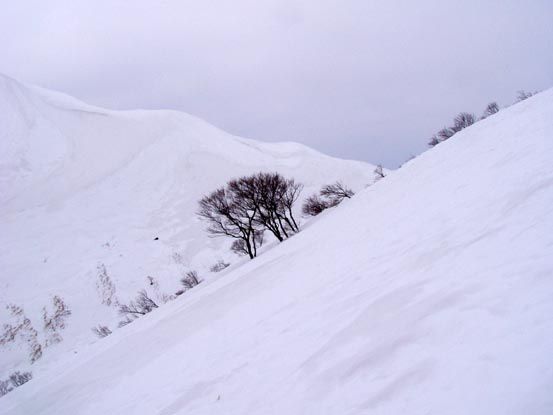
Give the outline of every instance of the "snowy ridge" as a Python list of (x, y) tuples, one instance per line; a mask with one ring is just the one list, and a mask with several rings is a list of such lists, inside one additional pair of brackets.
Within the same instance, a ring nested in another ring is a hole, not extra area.
[(6, 414), (244, 414), (483, 414), (548, 414), (553, 412), (553, 300), (553, 232), (553, 90), (549, 90), (471, 126), (331, 211), (325, 213), (303, 232), (215, 281), (195, 288), (192, 292), (71, 357), (1, 400)]
[[(195, 215), (199, 198), (234, 177), (263, 170), (276, 171), (305, 183), (304, 197), (322, 185), (341, 178), (356, 190), (372, 182), (374, 166), (359, 162), (334, 159), (295, 143), (267, 144), (232, 136), (195, 117), (175, 111), (110, 111), (88, 105), (66, 95), (23, 84), (0, 75), (0, 251), (0, 323), (9, 320), (4, 305), (12, 303), (22, 306), (37, 328), (41, 325), (42, 308), (49, 303), (53, 295), (60, 295), (73, 311), (61, 344), (47, 350), (42, 359), (31, 367), (37, 373), (56, 356), (73, 351), (76, 346), (98, 341), (90, 329), (99, 324), (115, 328), (120, 319), (116, 308), (103, 305), (97, 289), (99, 263), (104, 265), (116, 286), (118, 298), (125, 303), (148, 284), (148, 275), (157, 279), (161, 293), (172, 294), (179, 288), (182, 271), (196, 269), (204, 280), (217, 276), (209, 274), (209, 268), (221, 259), (236, 265), (243, 260), (229, 251), (229, 241), (209, 238)], [(2, 350), (0, 373), (2, 379), (17, 368), (31, 368), (24, 350), (18, 345)], [(178, 254), (180, 263), (173, 261), (174, 254)]]

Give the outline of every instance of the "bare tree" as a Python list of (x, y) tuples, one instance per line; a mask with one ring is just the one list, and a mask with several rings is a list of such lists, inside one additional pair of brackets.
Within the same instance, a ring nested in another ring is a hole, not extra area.
[(299, 230), (299, 226), (293, 214), (293, 205), (298, 199), (303, 186), (292, 179), (286, 179), (277, 173), (259, 173), (231, 180), (224, 188), (218, 189), (200, 200), (200, 208), (197, 214), (209, 223), (208, 232), (214, 236), (228, 236), (237, 240), (231, 245), (234, 252), (244, 252), (252, 258), (256, 256), (258, 247), (262, 244), (264, 230), (269, 230), (280, 242)]
[(119, 310), (120, 314), (124, 316), (137, 316), (144, 315), (159, 307), (151, 298), (150, 298), (145, 290), (140, 290), (136, 299), (129, 302), (129, 304), (124, 304), (120, 305)]
[(299, 224), (297, 223), (293, 214), (293, 206), (298, 199), (303, 189), (303, 184), (294, 182), (294, 179), (285, 179), (280, 176), (279, 178), (280, 182), (278, 197), (278, 207), (277, 211), (279, 216), (285, 221), (290, 229), (294, 232), (299, 232)]
[(329, 207), (335, 206), (342, 202), (346, 198), (351, 198), (354, 194), (354, 192), (339, 181), (335, 182), (335, 183), (323, 186), (320, 191), (319, 194), (326, 200)]
[(47, 347), (53, 344), (61, 342), (63, 340), (59, 332), (61, 330), (66, 329), (65, 321), (68, 316), (71, 315), (71, 311), (65, 303), (62, 298), (58, 296), (54, 296), (52, 300), (53, 304), (53, 312), (50, 316), (45, 306), (43, 309), (43, 318), (45, 337), (46, 337), (45, 346)]
[(455, 132), (455, 133), (460, 131), (463, 129), (468, 127), (472, 125), (476, 122), (475, 116), (473, 114), (465, 112), (461, 112), (455, 117), (454, 121), (454, 125), (452, 128)]
[(91, 329), (95, 335), (96, 334), (99, 338), (103, 338), (106, 337), (111, 334), (112, 334), (112, 331), (106, 326), (99, 325), (96, 327), (94, 327)]
[(14, 341), (19, 337), (27, 344), (30, 362), (33, 363), (41, 357), (43, 352), (42, 347), (38, 340), (38, 333), (35, 328), (34, 328), (30, 319), (25, 316), (23, 308), (13, 304), (8, 304), (6, 307), (15, 321), (14, 325), (9, 323), (3, 325), (3, 329), (0, 335), (0, 345), (5, 345)]
[(481, 118), (482, 119), (484, 119), (498, 112), (499, 112), (499, 106), (496, 102), (492, 102), (487, 105)]
[(291, 234), (299, 231), (299, 227), (293, 215), (293, 211), (292, 207), (298, 198), (303, 186), (297, 183), (292, 179), (286, 179), (278, 173), (258, 173), (252, 176), (244, 177), (230, 181), (228, 185), (229, 190), (233, 192), (241, 203), (245, 204), (252, 210), (256, 210), (255, 223), (260, 227), (269, 230), (281, 242)]
[[(248, 250), (244, 240), (240, 239), (236, 239), (231, 245), (231, 251), (239, 255), (249, 255)], [(254, 233), (254, 240), (257, 252), (257, 247), (261, 247), (263, 243), (264, 237), (264, 231), (262, 230), (256, 231)]]
[(256, 255), (256, 248), (254, 236), (255, 230), (255, 217), (257, 213), (255, 206), (249, 206), (241, 201), (231, 192), (224, 188), (220, 188), (200, 200), (200, 208), (197, 214), (201, 218), (207, 221), (209, 225), (207, 229), (208, 233), (213, 236), (226, 236), (243, 241), (245, 247), (248, 255), (253, 259)]
[(180, 280), (185, 290), (186, 290), (190, 289), (197, 285), (201, 283), (201, 280), (200, 280), (196, 271), (190, 271), (186, 273), (186, 275)]

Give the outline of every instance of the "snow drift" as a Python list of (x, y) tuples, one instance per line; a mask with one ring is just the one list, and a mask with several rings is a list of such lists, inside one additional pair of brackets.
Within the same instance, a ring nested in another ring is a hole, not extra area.
[[(90, 329), (99, 324), (115, 327), (120, 318), (115, 307), (102, 304), (102, 294), (98, 289), (98, 266), (104, 266), (116, 287), (116, 296), (125, 303), (148, 284), (147, 276), (154, 277), (159, 285), (159, 292), (170, 294), (178, 290), (180, 274), (195, 268), (203, 279), (210, 279), (209, 268), (222, 259), (236, 266), (240, 260), (228, 250), (229, 240), (208, 238), (204, 225), (194, 216), (199, 198), (234, 177), (259, 171), (277, 171), (305, 184), (304, 196), (326, 183), (339, 179), (357, 189), (372, 182), (374, 167), (365, 163), (335, 159), (295, 143), (267, 144), (232, 136), (190, 115), (173, 111), (111, 111), (91, 106), (65, 95), (22, 84), (0, 75), (0, 236), (0, 323), (8, 319), (4, 305), (11, 303), (22, 306), (36, 328), (40, 330), (42, 307), (49, 305), (52, 295), (60, 295), (72, 311), (61, 344), (48, 349), (32, 369), (35, 375), (57, 354), (73, 353), (77, 345), (98, 341)], [(4, 379), (14, 370), (29, 365), (25, 349), (20, 343), (1, 350), (0, 378)]]
[(2, 399), (3, 412), (10, 414), (270, 414), (553, 414), (553, 278), (553, 138), (553, 91), (544, 92), (464, 130), (328, 213), (298, 235), (221, 278), (204, 285), (73, 356)]

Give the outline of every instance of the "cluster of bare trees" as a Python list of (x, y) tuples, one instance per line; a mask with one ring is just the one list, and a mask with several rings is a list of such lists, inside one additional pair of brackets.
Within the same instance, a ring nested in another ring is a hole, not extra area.
[(235, 239), (231, 249), (240, 254), (245, 254), (253, 259), (257, 254), (257, 250), (262, 244), (265, 231), (271, 232), (278, 241), (282, 241), (300, 230), (299, 226), (293, 214), (293, 207), (298, 198), (304, 186), (291, 179), (287, 179), (277, 173), (258, 173), (253, 175), (231, 180), (226, 185), (214, 191), (200, 200), (197, 215), (208, 223), (207, 232), (213, 236), (226, 236)]
[(517, 93), (517, 97), (516, 102), (520, 102), (529, 98), (536, 94), (539, 91), (532, 92), (521, 90), (520, 89)]
[(45, 346), (49, 346), (53, 344), (59, 343), (63, 340), (61, 336), (60, 331), (66, 328), (66, 318), (71, 315), (71, 311), (60, 296), (54, 296), (52, 300), (53, 304), (53, 309), (50, 313), (45, 306), (43, 309), (43, 320), (45, 336)]
[(42, 357), (43, 349), (39, 339), (38, 332), (34, 327), (31, 321), (26, 315), (23, 308), (14, 304), (8, 304), (6, 308), (10, 314), (12, 319), (12, 323), (7, 323), (3, 325), (3, 329), (0, 338), (0, 345), (6, 345), (9, 343), (13, 343), (19, 338), (27, 345), (30, 362), (33, 363)]
[(316, 216), (326, 209), (336, 206), (342, 202), (346, 198), (350, 198), (355, 194), (352, 190), (339, 181), (323, 186), (319, 192), (319, 193), (308, 197), (302, 205), (302, 213), (306, 216)]
[[(440, 130), (434, 135), (431, 138), (428, 144), (432, 147), (442, 142), (447, 140), (460, 131), (476, 122), (474, 114), (463, 112), (454, 117), (453, 124), (451, 127), (445, 127)], [(491, 105), (493, 104), (489, 104), (488, 107)]]
[(30, 363), (33, 363), (42, 357), (44, 348), (62, 341), (60, 331), (65, 329), (67, 316), (71, 315), (71, 311), (60, 296), (54, 296), (52, 300), (53, 304), (53, 310), (49, 312), (45, 306), (43, 309), (43, 320), (44, 344), (42, 344), (39, 338), (39, 333), (35, 328), (32, 322), (26, 315), (23, 308), (14, 304), (8, 304), (6, 307), (13, 322), (4, 324), (0, 333), (0, 345), (2, 346), (16, 342), (17, 338), (27, 345)]
[[(463, 112), (457, 115), (453, 121), (453, 125), (450, 127), (444, 127), (432, 136), (428, 144), (431, 148), (438, 144), (449, 139), (456, 133), (480, 120), (482, 120), (500, 111), (500, 108), (497, 102), (491, 102), (486, 107), (481, 117), (477, 119), (474, 114)], [(522, 90), (517, 92), (516, 104), (533, 96), (536, 92), (530, 92)]]
[(0, 380), (0, 397), (10, 392), (14, 389), (22, 385), (32, 379), (32, 375), (31, 372), (22, 372), (16, 371), (9, 376), (7, 380)]

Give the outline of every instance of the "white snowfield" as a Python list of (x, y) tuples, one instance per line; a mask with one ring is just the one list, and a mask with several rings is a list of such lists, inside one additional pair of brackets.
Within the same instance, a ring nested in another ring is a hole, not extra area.
[(160, 293), (171, 294), (178, 290), (183, 271), (196, 270), (202, 279), (209, 280), (224, 275), (209, 272), (210, 267), (222, 259), (236, 267), (245, 260), (229, 251), (230, 240), (209, 238), (205, 231), (206, 225), (195, 216), (199, 198), (235, 177), (260, 171), (276, 171), (304, 183), (303, 197), (318, 190), (322, 184), (340, 179), (357, 190), (372, 182), (374, 166), (360, 162), (335, 159), (295, 143), (267, 144), (232, 136), (192, 116), (174, 111), (111, 111), (94, 107), (62, 94), (24, 85), (0, 74), (0, 323), (11, 321), (4, 305), (11, 303), (22, 306), (38, 331), (42, 344), (42, 307), (50, 307), (53, 294), (61, 296), (72, 311), (62, 335), (64, 342), (45, 349), (42, 359), (30, 366), (27, 349), (22, 342), (0, 348), (0, 381), (16, 370), (32, 370), (35, 378), (60, 356), (78, 351), (81, 346), (99, 341), (90, 329), (100, 324), (115, 329), (121, 319), (115, 306), (106, 306), (98, 289), (98, 264), (104, 264), (116, 287), (116, 296), (123, 304), (135, 297), (139, 290), (145, 288), (154, 296), (146, 277), (151, 276), (157, 280)]
[[(491, 116), (420, 156), (335, 209), (326, 212), (297, 235), (220, 278), (201, 285), (181, 297), (53, 366), (0, 400), (0, 412), (8, 414), (226, 414), (294, 414), (547, 415), (553, 412), (553, 90), (549, 90)], [(168, 233), (170, 219), (163, 213), (158, 224)], [(124, 206), (111, 220), (128, 222)], [(137, 247), (146, 262), (151, 253)], [(174, 240), (185, 237), (185, 232), (171, 235)], [(82, 236), (75, 230), (76, 245)], [(166, 173), (175, 181), (179, 174)]]

